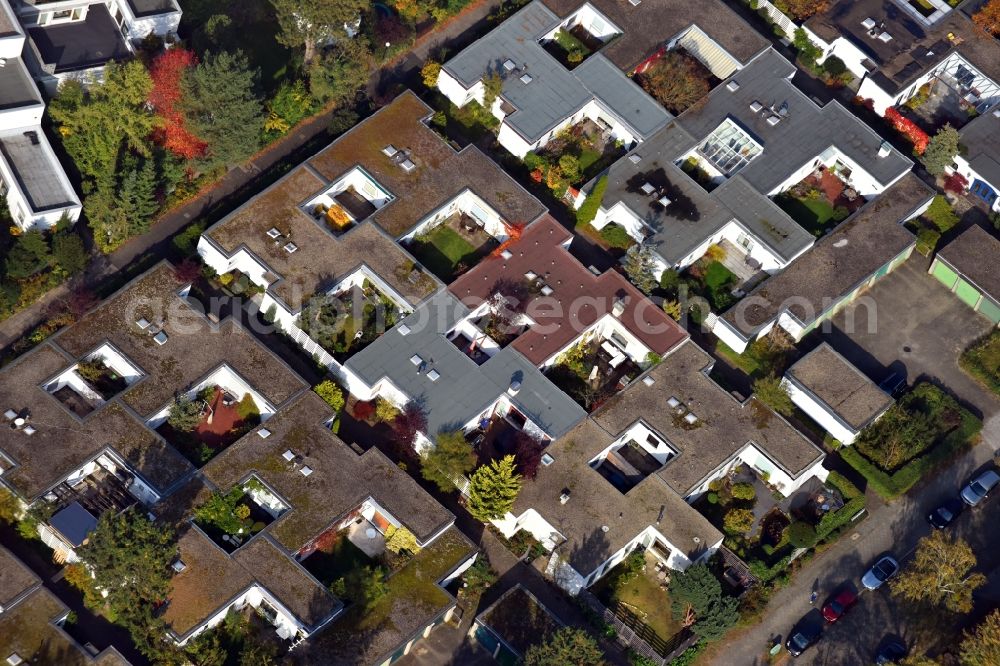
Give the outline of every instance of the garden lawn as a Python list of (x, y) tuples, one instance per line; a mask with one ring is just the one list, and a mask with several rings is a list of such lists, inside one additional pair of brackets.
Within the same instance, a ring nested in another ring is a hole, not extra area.
[(434, 229), (416, 243), (412, 253), (421, 263), (442, 280), (448, 281), (453, 275), (458, 264), (464, 262), (470, 262), (475, 259), (476, 248), (447, 225), (443, 224)]
[(612, 609), (616, 602), (622, 603), (651, 629), (655, 634), (665, 642), (669, 640), (682, 629), (681, 624), (673, 619), (669, 594), (666, 590), (660, 588), (652, 574), (654, 558), (647, 556), (647, 572), (641, 572), (629, 581), (623, 584), (617, 590), (611, 589), (617, 579), (613, 571), (604, 577), (595, 587), (595, 594), (605, 602)]
[(994, 330), (989, 336), (969, 347), (960, 357), (960, 367), (986, 387), (996, 394), (1000, 396), (1000, 332)]
[(585, 57), (592, 52), (583, 42), (566, 30), (560, 28), (555, 35), (555, 41), (568, 53), (575, 50), (580, 52)]
[(820, 237), (826, 233), (827, 229), (846, 218), (846, 209), (837, 209), (828, 201), (824, 199), (801, 199), (786, 195), (782, 195), (775, 198), (775, 202), (780, 207), (802, 227), (816, 237)]
[(583, 147), (578, 158), (580, 170), (585, 176), (588, 174), (588, 170), (601, 159), (602, 155), (601, 153), (591, 148)]
[(312, 574), (325, 585), (328, 585), (352, 571), (359, 568), (373, 563), (371, 559), (348, 539), (346, 533), (341, 533), (333, 545), (317, 551), (308, 557), (303, 563), (307, 569)]

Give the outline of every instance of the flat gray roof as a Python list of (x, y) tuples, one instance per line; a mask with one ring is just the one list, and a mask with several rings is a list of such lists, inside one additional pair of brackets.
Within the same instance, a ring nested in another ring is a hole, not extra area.
[[(731, 91), (726, 83), (717, 86), (703, 102), (695, 105), (677, 118), (677, 123), (701, 142), (728, 117), (734, 121), (763, 147), (763, 151), (739, 172), (756, 189), (763, 193), (770, 193), (797, 170), (832, 146), (836, 148), (883, 185), (888, 185), (912, 167), (912, 162), (893, 147), (885, 157), (877, 156), (884, 139), (835, 101), (819, 107), (795, 86), (791, 79), (797, 68), (770, 47), (728, 79), (739, 84), (738, 90)], [(771, 107), (784, 110), (782, 119), (773, 125), (768, 122)], [(763, 105), (763, 111), (753, 112), (749, 106), (756, 101)]]
[(723, 319), (745, 336), (751, 336), (786, 309), (803, 324), (808, 325), (833, 304), (914, 243), (914, 236), (901, 225), (933, 196), (933, 191), (912, 173), (908, 173), (874, 200), (867, 203), (839, 227), (823, 238), (782, 272), (769, 278), (759, 285), (738, 304), (723, 314)]
[(938, 252), (938, 256), (943, 259), (968, 280), (984, 291), (995, 301), (1000, 300), (1000, 266), (997, 261), (1000, 256), (1000, 240), (984, 228), (974, 225), (959, 235)]
[(986, 180), (995, 188), (1000, 188), (1000, 114), (1000, 109), (990, 109), (988, 112), (973, 120), (960, 130), (961, 143), (967, 150), (965, 157), (976, 173)]
[(893, 403), (893, 399), (879, 388), (876, 384), (825, 342), (791, 366), (786, 373), (786, 378), (810, 393), (855, 431), (860, 431), (888, 409)]
[[(627, 158), (618, 160), (609, 170), (603, 206), (607, 210), (621, 201), (654, 231), (649, 241), (666, 262), (675, 263), (685, 258), (710, 236), (735, 219), (787, 261), (813, 244), (814, 238), (771, 201), (748, 184), (740, 172), (709, 193), (680, 169), (673, 161), (689, 150), (697, 141), (674, 121), (629, 154), (640, 158), (636, 163)], [(646, 182), (656, 187), (657, 197), (652, 197), (641, 190)], [(665, 208), (658, 203), (660, 193), (665, 194), (672, 202)]]
[(180, 8), (174, 0), (128, 0), (129, 6), (136, 17), (143, 17), (180, 11)]
[(54, 65), (54, 73), (82, 70), (103, 65), (110, 61), (117, 61), (130, 58), (132, 54), (107, 8), (103, 3), (90, 4), (85, 20), (46, 26), (35, 26), (27, 30), (45, 65)]
[[(40, 96), (23, 62), (20, 58), (7, 59), (6, 64), (0, 68), (0, 111), (24, 106), (43, 104)], [(0, 11), (0, 18), (4, 13)]]
[(70, 189), (61, 165), (49, 146), (40, 126), (29, 129), (21, 128), (0, 133), (0, 151), (13, 172), (32, 209), (36, 212), (79, 204), (76, 194)]
[[(428, 417), (428, 431), (430, 435), (459, 428), (481, 413), (500, 397), (506, 395), (516, 408), (554, 439), (562, 435), (587, 415), (581, 407), (547, 379), (541, 371), (509, 345), (480, 366), (444, 336), (471, 311), (449, 292), (440, 291), (418, 307), (416, 311), (401, 321), (410, 331), (403, 336), (398, 325), (348, 360), (346, 366), (371, 385), (385, 378), (424, 409)], [(420, 373), (410, 358), (417, 354), (427, 365)], [(509, 395), (508, 389), (514, 380), (521, 381), (521, 389), (514, 395)], [(435, 382), (427, 376), (432, 369), (441, 375)]]
[[(593, 99), (598, 100), (641, 138), (645, 138), (668, 121), (671, 115), (602, 55), (594, 54), (573, 70), (568, 70), (541, 46), (539, 40), (558, 25), (562, 19), (537, 0), (526, 6), (485, 36), (464, 49), (444, 64), (446, 70), (468, 88), (490, 73), (499, 73), (504, 79), (500, 96), (517, 109), (505, 121), (529, 142), (537, 141), (559, 123), (572, 115)], [(502, 64), (509, 59), (517, 68), (509, 73)], [(520, 78), (526, 73), (532, 78), (526, 85)]]

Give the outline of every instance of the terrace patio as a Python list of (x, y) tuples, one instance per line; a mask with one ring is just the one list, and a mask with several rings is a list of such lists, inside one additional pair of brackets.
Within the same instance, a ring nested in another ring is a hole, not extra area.
[[(245, 434), (260, 422), (260, 415), (255, 403), (252, 410), (241, 412), (241, 406), (245, 410), (250, 409), (241, 405), (250, 396), (246, 393), (241, 399), (220, 386), (213, 386), (202, 390), (191, 402), (200, 405), (199, 422), (189, 430), (184, 430), (171, 425), (169, 415), (155, 430), (162, 436), (190, 461), (197, 466), (202, 465)], [(175, 409), (176, 402), (170, 409)]]
[(594, 343), (582, 343), (565, 354), (574, 356), (557, 361), (546, 373), (549, 379), (588, 411), (594, 411), (610, 397), (627, 386), (630, 381), (642, 372), (642, 368), (607, 339)]
[(366, 279), (362, 286), (354, 285), (341, 292), (313, 298), (303, 309), (297, 321), (297, 326), (324, 349), (342, 363), (366, 347), (394, 325), (399, 318), (400, 313), (396, 303)]
[(459, 211), (453, 214), (429, 231), (415, 237), (410, 243), (408, 248), (416, 259), (445, 283), (449, 282), (459, 275), (470, 269), (491, 252), (498, 244), (495, 238), (486, 233), (481, 223), (471, 216)]
[(974, 116), (969, 114), (969, 109), (975, 107), (964, 99), (956, 81), (954, 86), (941, 78), (934, 78), (914, 94), (900, 109), (903, 115), (913, 121), (928, 134), (933, 135), (947, 123), (958, 129), (968, 123)]
[(362, 519), (354, 522), (346, 529), (346, 538), (366, 555), (370, 558), (375, 559), (382, 555), (385, 551), (385, 536), (375, 525), (366, 519)]
[(558, 164), (560, 156), (571, 155), (577, 158), (579, 166), (579, 177), (571, 180), (573, 185), (588, 182), (626, 153), (625, 148), (617, 144), (611, 137), (610, 128), (606, 128), (589, 118), (585, 118), (579, 122), (562, 131), (546, 144), (539, 152), (539, 156), (553, 164)]
[(849, 186), (851, 171), (839, 163), (832, 168), (821, 167), (787, 190), (775, 196), (774, 201), (780, 207), (801, 226), (816, 237), (822, 237), (852, 213), (865, 204), (865, 199)]

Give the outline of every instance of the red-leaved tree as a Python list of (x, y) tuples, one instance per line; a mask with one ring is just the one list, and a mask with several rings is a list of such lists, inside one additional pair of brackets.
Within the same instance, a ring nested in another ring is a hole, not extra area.
[(182, 48), (170, 48), (155, 58), (152, 64), (150, 74), (154, 83), (148, 100), (161, 120), (154, 138), (157, 142), (175, 155), (187, 159), (191, 159), (204, 155), (208, 145), (187, 129), (184, 117), (179, 107), (182, 94), (181, 87), (181, 80), (186, 70), (197, 65), (197, 59), (194, 53)]
[(946, 192), (951, 192), (955, 194), (960, 194), (964, 193), (968, 186), (968, 181), (961, 173), (956, 172), (953, 173), (944, 180), (944, 188)]
[(929, 135), (920, 128), (911, 120), (901, 115), (899, 111), (893, 107), (888, 107), (885, 112), (884, 116), (893, 128), (904, 136), (913, 143), (915, 155), (922, 155), (927, 148), (930, 139)]
[(516, 439), (515, 457), (519, 474), (528, 479), (534, 480), (537, 474), (544, 448), (544, 444), (530, 435), (522, 431), (517, 434)]

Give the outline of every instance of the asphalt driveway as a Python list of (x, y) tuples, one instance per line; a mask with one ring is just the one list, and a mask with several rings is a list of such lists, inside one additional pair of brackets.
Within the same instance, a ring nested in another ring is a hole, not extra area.
[(927, 259), (915, 253), (906, 263), (877, 283), (857, 301), (840, 312), (833, 318), (833, 328), (825, 337), (830, 344), (877, 383), (891, 372), (902, 372), (910, 384), (919, 379), (928, 379), (946, 388), (983, 419), (1000, 411), (1000, 404), (994, 396), (958, 367), (958, 358), (968, 345), (991, 330), (992, 325), (986, 318), (975, 313), (925, 271), (929, 265)]
[[(903, 372), (909, 383), (926, 378), (944, 387), (984, 421), (981, 443), (932, 474), (906, 495), (887, 505), (869, 491), (869, 517), (803, 568), (789, 585), (773, 596), (761, 623), (732, 638), (717, 654), (713, 662), (721, 666), (761, 665), (767, 663), (766, 652), (770, 640), (784, 641), (793, 625), (814, 608), (808, 603), (811, 590), (818, 590), (818, 606), (841, 585), (860, 586), (860, 576), (881, 553), (891, 551), (905, 564), (920, 538), (931, 532), (924, 517), (946, 497), (953, 496), (975, 473), (992, 464), (1000, 448), (1000, 401), (960, 370), (957, 359), (967, 345), (990, 330), (990, 322), (970, 310), (927, 273), (928, 260), (916, 255), (864, 294), (865, 299), (838, 313), (824, 339), (878, 383), (891, 372)], [(857, 606), (839, 622), (827, 629), (821, 642), (796, 660), (796, 664), (868, 664), (887, 636), (898, 636), (908, 645), (934, 646), (934, 640), (949, 636), (942, 623), (957, 620), (918, 614), (891, 597), (887, 589), (863, 593)], [(967, 511), (951, 528), (971, 543), (979, 559), (979, 569), (988, 572), (1000, 565), (1000, 532), (993, 528), (1000, 508), (999, 495), (975, 511)], [(784, 653), (779, 663), (791, 659)]]

